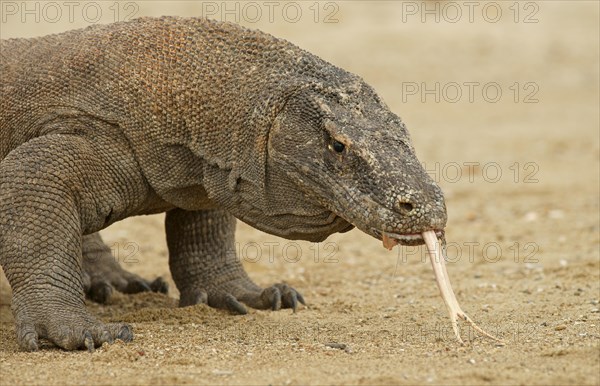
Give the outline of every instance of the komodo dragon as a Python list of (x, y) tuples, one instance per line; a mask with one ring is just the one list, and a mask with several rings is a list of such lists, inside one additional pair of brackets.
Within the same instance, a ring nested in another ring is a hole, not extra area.
[(181, 294), (180, 306), (202, 303), (244, 314), (246, 305), (258, 309), (295, 308), (302, 295), (283, 283), (263, 289), (250, 280), (238, 259), (232, 255), (236, 218), (260, 230), (289, 239), (317, 241), (355, 227), (380, 240), (390, 237), (402, 244), (423, 244), (420, 233), (429, 229), (442, 233), (447, 219), (443, 193), (418, 162), (405, 125), (361, 78), (343, 70), (283, 40), (233, 24), (197, 18), (162, 17), (99, 25), (41, 38), (1, 40), (0, 125), (0, 260), (13, 291), (12, 306), (20, 348), (37, 351), (42, 337), (67, 350), (94, 347), (118, 338), (128, 342), (134, 337), (130, 326), (123, 323), (102, 323), (85, 309), (85, 293), (101, 301), (111, 294), (107, 282), (126, 293), (147, 289), (165, 292), (165, 284), (160, 280), (150, 283), (121, 269), (110, 257), (97, 232), (117, 221), (132, 216), (165, 212), (170, 271)]

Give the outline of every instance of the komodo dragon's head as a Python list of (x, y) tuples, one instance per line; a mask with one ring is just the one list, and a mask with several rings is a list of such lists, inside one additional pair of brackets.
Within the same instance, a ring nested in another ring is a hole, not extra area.
[(274, 232), (286, 237), (320, 240), (335, 232), (350, 230), (354, 226), (380, 240), (390, 238), (405, 246), (424, 243), (420, 233), (427, 230), (443, 231), (447, 218), (443, 192), (426, 172), (417, 158), (406, 127), (399, 117), (392, 113), (370, 86), (357, 78), (336, 87), (314, 83), (292, 94), (277, 116), (269, 132), (267, 165), (271, 178), (278, 178), (278, 189), (269, 195), (285, 198), (273, 200), (288, 204), (288, 213), (297, 213), (295, 217), (287, 219), (289, 226), (285, 231)]

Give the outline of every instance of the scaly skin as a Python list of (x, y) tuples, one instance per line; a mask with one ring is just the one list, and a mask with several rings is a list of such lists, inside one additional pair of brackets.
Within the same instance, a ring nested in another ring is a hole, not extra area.
[(168, 212), (166, 219), (167, 242), (170, 254), (169, 264), (172, 275), (181, 293), (180, 306), (185, 306), (202, 302), (214, 307), (225, 308), (235, 313), (244, 314), (248, 312), (240, 301), (254, 308), (265, 309), (296, 308), (298, 301), (304, 304), (304, 298), (293, 289), (284, 284), (278, 284), (265, 289), (260, 288), (250, 280), (235, 253), (234, 237), (235, 229), (235, 218), (223, 210), (185, 211), (177, 209)]
[(201, 302), (238, 313), (246, 313), (244, 304), (256, 308), (293, 308), (304, 299), (293, 289), (281, 283), (263, 290), (250, 280), (232, 251), (236, 218), (266, 232), (286, 238), (321, 241), (331, 234), (357, 228), (381, 240), (383, 232), (395, 234), (402, 243), (422, 242), (413, 236), (429, 229), (442, 230), (447, 222), (443, 195), (416, 159), (406, 128), (364, 81), (285, 41), (231, 24), (192, 18), (163, 17), (139, 19), (34, 39), (1, 40), (0, 50), (0, 262), (13, 289), (13, 307), (19, 344), (26, 350), (36, 350), (42, 337), (66, 349), (89, 348), (117, 339), (130, 340), (133, 336), (128, 324), (104, 324), (85, 311), (84, 294), (104, 302), (113, 287), (128, 292), (141, 289), (165, 290), (160, 281), (154, 285), (119, 269), (96, 233), (114, 222), (130, 216), (167, 212), (166, 226), (170, 267), (184, 306)]
[(131, 294), (148, 291), (166, 293), (168, 292), (168, 284), (160, 277), (151, 282), (147, 281), (140, 277), (121, 268), (119, 264), (113, 256), (109, 247), (105, 245), (99, 233), (92, 234), (83, 236), (82, 242), (83, 246), (83, 275), (84, 289), (87, 298), (98, 303), (107, 303), (111, 295), (114, 288), (123, 293)]

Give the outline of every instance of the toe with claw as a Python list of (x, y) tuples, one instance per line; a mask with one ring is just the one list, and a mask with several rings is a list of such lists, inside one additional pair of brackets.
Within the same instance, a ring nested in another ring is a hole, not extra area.
[(288, 309), (292, 309), (295, 313), (299, 304), (306, 305), (304, 298), (298, 291), (286, 284), (280, 283), (264, 289), (260, 288), (248, 279), (239, 279), (220, 285), (216, 288), (198, 289), (193, 289), (189, 291), (183, 291), (180, 300), (180, 306), (187, 306), (195, 304), (205, 303), (212, 307), (227, 310), (235, 314), (247, 314), (247, 306), (257, 309), (269, 309), (273, 310)]

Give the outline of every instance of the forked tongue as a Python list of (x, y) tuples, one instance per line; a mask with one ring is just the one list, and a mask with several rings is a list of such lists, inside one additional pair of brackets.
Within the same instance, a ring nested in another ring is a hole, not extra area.
[(434, 231), (430, 230), (422, 233), (429, 255), (433, 269), (436, 281), (449, 313), (453, 329), (456, 337), (461, 344), (465, 343), (461, 338), (458, 326), (458, 318), (460, 318), (468, 323), (474, 330), (491, 339), (504, 343), (499, 339), (486, 332), (473, 322), (460, 307), (450, 283), (441, 246)]

